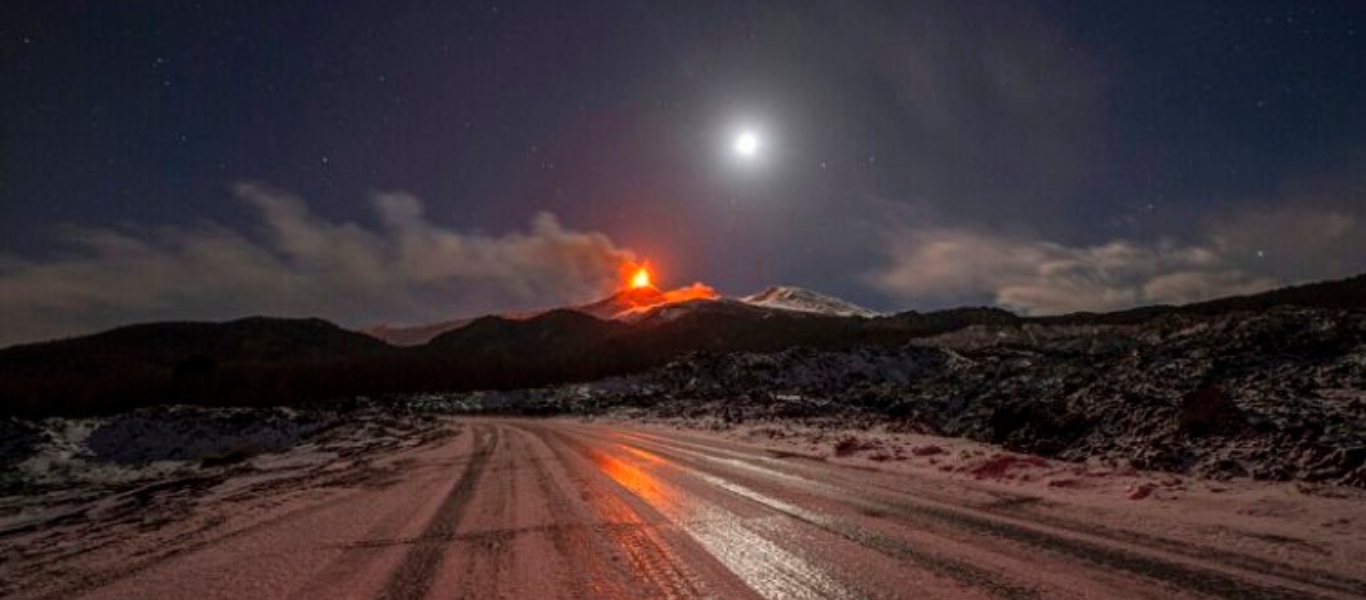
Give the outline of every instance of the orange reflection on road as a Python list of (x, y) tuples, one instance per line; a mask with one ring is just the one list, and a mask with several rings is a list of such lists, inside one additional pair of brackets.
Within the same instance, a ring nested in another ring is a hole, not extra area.
[[(673, 501), (672, 495), (662, 486), (655, 476), (636, 465), (628, 463), (610, 455), (595, 451), (591, 457), (595, 464), (615, 482), (654, 506)], [(657, 457), (654, 457), (656, 464), (663, 461)]]
[(667, 463), (667, 460), (655, 454), (645, 450), (621, 444), (617, 444), (618, 447), (643, 460), (651, 466), (656, 466)]
[[(820, 599), (857, 597), (851, 591), (800, 556), (789, 551), (747, 526), (742, 516), (688, 491), (677, 482), (657, 477), (660, 468), (682, 469), (670, 460), (648, 451), (614, 442), (611, 453), (592, 451), (592, 460), (609, 478), (648, 504), (685, 533), (727, 569), (761, 596), (771, 598)], [(715, 485), (723, 480), (703, 473), (688, 471), (705, 485)], [(769, 523), (768, 528), (781, 527), (791, 524)]]

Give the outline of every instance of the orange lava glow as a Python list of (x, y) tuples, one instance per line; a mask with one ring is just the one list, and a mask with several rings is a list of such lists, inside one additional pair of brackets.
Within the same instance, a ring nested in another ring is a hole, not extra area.
[(663, 301), (659, 303), (668, 304), (682, 302), (693, 300), (714, 300), (720, 298), (720, 296), (715, 289), (705, 284), (696, 281), (692, 285), (662, 292)]
[(671, 290), (661, 290), (651, 285), (643, 287), (631, 287), (613, 297), (613, 317), (623, 317), (634, 314), (641, 314), (657, 307), (696, 300), (714, 300), (720, 298), (716, 290), (702, 283), (695, 283), (691, 285)]
[(701, 283), (669, 290), (662, 290), (655, 286), (655, 274), (648, 263), (625, 262), (620, 268), (623, 285), (617, 293), (607, 300), (593, 307), (593, 313), (602, 318), (616, 318), (642, 314), (649, 310), (660, 306), (696, 300), (716, 300), (721, 297), (713, 288)]
[(630, 285), (630, 289), (637, 289), (651, 287), (651, 280), (649, 271), (643, 266), (635, 271), (631, 278)]

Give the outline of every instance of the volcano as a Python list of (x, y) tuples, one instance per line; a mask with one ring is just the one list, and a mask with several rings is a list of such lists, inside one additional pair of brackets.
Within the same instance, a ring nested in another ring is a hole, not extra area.
[[(702, 283), (671, 289), (661, 289), (651, 284), (649, 279), (638, 272), (632, 276), (632, 284), (602, 299), (586, 304), (542, 310), (500, 314), (496, 316), (509, 321), (526, 320), (557, 310), (574, 311), (606, 321), (629, 323), (675, 318), (699, 310), (711, 312), (742, 312), (750, 316), (763, 317), (767, 314), (792, 313), (798, 315), (873, 318), (881, 314), (850, 302), (803, 288), (787, 286), (774, 286), (752, 295), (736, 298), (724, 297), (713, 288)], [(414, 346), (424, 344), (443, 334), (463, 328), (475, 321), (476, 316), (410, 326), (379, 325), (359, 331), (395, 346)]]
[[(533, 311), (489, 315), (501, 321), (523, 321), (558, 311), (577, 312), (603, 321), (644, 325), (677, 319), (699, 311), (713, 316), (729, 314), (731, 318), (748, 319), (765, 319), (779, 314), (790, 317), (815, 316), (871, 318), (883, 316), (876, 312), (847, 301), (810, 290), (791, 286), (774, 286), (752, 295), (736, 298), (724, 297), (712, 287), (700, 282), (673, 289), (662, 289), (657, 286), (647, 263), (626, 263), (621, 266), (622, 286), (617, 292), (591, 303)], [(416, 346), (426, 344), (444, 334), (462, 329), (483, 318), (463, 317), (439, 322), (409, 326), (378, 325), (359, 331), (395, 346)]]

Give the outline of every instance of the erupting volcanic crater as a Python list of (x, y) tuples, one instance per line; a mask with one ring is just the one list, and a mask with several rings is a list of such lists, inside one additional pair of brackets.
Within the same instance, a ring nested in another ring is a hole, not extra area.
[(619, 320), (630, 320), (655, 308), (667, 305), (698, 300), (718, 300), (723, 297), (713, 288), (697, 281), (691, 285), (670, 290), (663, 290), (653, 285), (651, 274), (646, 265), (631, 268), (628, 284), (621, 290), (605, 299), (575, 309), (602, 319)]

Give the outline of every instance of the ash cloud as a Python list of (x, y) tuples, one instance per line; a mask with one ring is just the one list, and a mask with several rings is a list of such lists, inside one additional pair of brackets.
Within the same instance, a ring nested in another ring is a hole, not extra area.
[(29, 259), (0, 255), (0, 346), (77, 334), (138, 321), (177, 319), (227, 319), (253, 314), (324, 317), (351, 326), (384, 321), (423, 321), (488, 311), (586, 301), (615, 286), (620, 263), (635, 257), (603, 234), (566, 229), (552, 213), (537, 213), (526, 230), (496, 235), (466, 233), (429, 221), (420, 200), (404, 193), (377, 194), (372, 200), (379, 226), (330, 220), (317, 214), (299, 197), (257, 184), (239, 184), (233, 191), (260, 219), (255, 230), (236, 230), (211, 222), (192, 227), (61, 227), (58, 237), (74, 251), (49, 259)]

